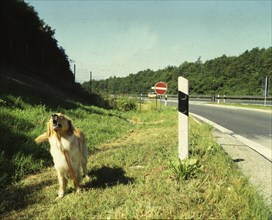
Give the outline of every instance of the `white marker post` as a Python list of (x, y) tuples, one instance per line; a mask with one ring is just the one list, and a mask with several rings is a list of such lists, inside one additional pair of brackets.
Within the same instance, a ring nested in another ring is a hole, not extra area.
[(188, 80), (182, 77), (178, 77), (178, 128), (178, 145), (179, 159), (182, 160), (186, 159), (188, 156), (188, 143), (189, 145), (188, 137), (189, 133), (188, 124), (189, 105), (188, 84)]

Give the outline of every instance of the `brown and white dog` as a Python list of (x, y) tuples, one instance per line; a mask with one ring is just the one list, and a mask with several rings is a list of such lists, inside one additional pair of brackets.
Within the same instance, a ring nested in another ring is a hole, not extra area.
[(76, 128), (72, 125), (72, 121), (66, 116), (60, 113), (54, 113), (50, 118), (47, 124), (47, 131), (35, 139), (36, 143), (40, 143), (42, 142), (49, 141), (50, 145), (50, 152), (53, 158), (54, 165), (57, 172), (58, 179), (59, 185), (58, 198), (62, 198), (64, 196), (67, 183), (69, 176), (73, 179), (75, 187), (79, 193), (80, 189), (80, 181), (82, 177), (81, 169), (82, 167), (83, 175), (87, 176), (87, 149), (85, 137), (83, 133), (80, 129)]

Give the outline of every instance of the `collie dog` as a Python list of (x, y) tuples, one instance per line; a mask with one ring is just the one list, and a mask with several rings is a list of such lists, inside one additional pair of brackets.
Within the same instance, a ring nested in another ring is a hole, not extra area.
[(47, 124), (47, 131), (39, 136), (35, 139), (36, 143), (46, 142), (47, 140), (50, 144), (50, 152), (52, 156), (55, 168), (57, 173), (59, 185), (58, 198), (62, 198), (64, 196), (67, 184), (69, 177), (71, 177), (78, 192), (80, 191), (80, 182), (82, 177), (81, 168), (85, 177), (87, 174), (87, 155), (88, 155), (85, 137), (83, 133), (80, 129), (76, 128), (72, 125), (72, 121), (66, 116), (60, 113), (54, 113), (50, 118)]

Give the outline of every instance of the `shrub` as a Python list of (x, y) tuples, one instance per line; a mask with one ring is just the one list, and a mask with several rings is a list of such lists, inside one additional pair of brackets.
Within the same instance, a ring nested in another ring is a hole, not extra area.
[(115, 106), (116, 109), (120, 111), (127, 111), (136, 110), (137, 103), (137, 99), (133, 98), (129, 98), (130, 97), (126, 98), (120, 98), (116, 99)]

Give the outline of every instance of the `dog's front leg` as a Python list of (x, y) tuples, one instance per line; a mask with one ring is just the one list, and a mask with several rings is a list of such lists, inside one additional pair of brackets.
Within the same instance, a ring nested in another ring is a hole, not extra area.
[(75, 170), (75, 172), (76, 170), (75, 175), (74, 185), (78, 193), (81, 191), (81, 187), (80, 184), (82, 177), (80, 171), (80, 167), (78, 166), (79, 167)]
[(58, 196), (57, 198), (61, 198), (64, 197), (65, 192), (67, 184), (67, 181), (63, 174), (62, 174), (59, 172), (57, 172), (58, 176), (59, 187)]

